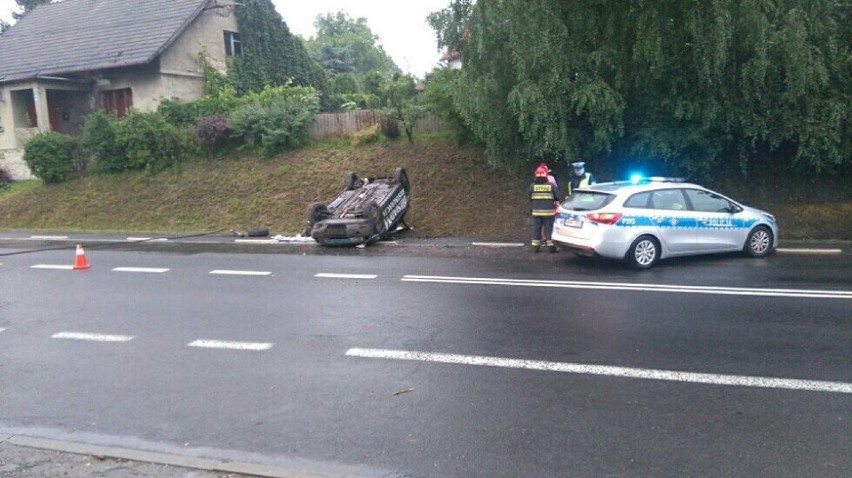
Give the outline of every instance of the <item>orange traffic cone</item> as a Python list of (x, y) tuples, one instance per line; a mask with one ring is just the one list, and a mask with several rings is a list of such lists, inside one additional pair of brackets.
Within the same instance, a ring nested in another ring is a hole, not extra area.
[(86, 269), (90, 267), (85, 255), (84, 249), (82, 244), (77, 244), (76, 249), (76, 256), (75, 263), (73, 267), (74, 270), (82, 269)]

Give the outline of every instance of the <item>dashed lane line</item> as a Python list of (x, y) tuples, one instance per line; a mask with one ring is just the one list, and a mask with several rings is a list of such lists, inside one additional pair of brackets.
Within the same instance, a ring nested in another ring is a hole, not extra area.
[(508, 358), (398, 350), (352, 348), (345, 352), (347, 356), (367, 358), (428, 362), (450, 364), (484, 366), (504, 368), (559, 372), (577, 374), (678, 382), (728, 386), (734, 386), (852, 394), (852, 383), (793, 379), (753, 376), (744, 376), (651, 369), (646, 369), (600, 365), (512, 359)]
[(214, 270), (209, 272), (210, 275), (229, 275), (252, 276), (268, 276), (272, 274), (272, 272), (266, 271), (256, 271), (234, 270)]
[(73, 270), (73, 265), (61, 265), (41, 264), (37, 264), (30, 267), (33, 269), (44, 269), (65, 270)]
[(835, 255), (842, 254), (842, 249), (822, 249), (800, 248), (777, 248), (776, 252), (780, 253), (797, 254), (803, 254), (826, 255)]
[(112, 269), (113, 271), (120, 272), (125, 272), (148, 273), (164, 273), (169, 271), (169, 268), (156, 268), (134, 267), (117, 267)]
[(356, 279), (366, 279), (368, 280), (377, 278), (377, 275), (373, 274), (351, 274), (329, 273), (319, 273), (315, 275), (315, 277), (326, 278)]
[(591, 282), (585, 281), (558, 281), (490, 278), (477, 278), (450, 276), (429, 276), (405, 275), (400, 281), (415, 282), (459, 284), (492, 285), (530, 287), (566, 288), (583, 289), (664, 292), (727, 295), (806, 298), (852, 299), (852, 291), (812, 290), (781, 289), (742, 288), (707, 286), (684, 286), (660, 284)]
[(88, 333), (74, 332), (61, 332), (52, 335), (52, 338), (57, 339), (79, 340), (84, 341), (109, 342), (128, 342), (134, 339), (134, 336)]
[(270, 349), (274, 345), (271, 343), (239, 342), (199, 339), (187, 344), (189, 347), (206, 348), (219, 349), (238, 350), (261, 351)]

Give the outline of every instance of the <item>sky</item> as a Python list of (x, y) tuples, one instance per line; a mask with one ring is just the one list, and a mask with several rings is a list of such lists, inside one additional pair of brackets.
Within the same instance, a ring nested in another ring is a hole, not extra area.
[[(345, 11), (352, 19), (365, 18), (370, 29), (379, 39), (379, 43), (385, 51), (403, 71), (422, 78), (437, 65), (440, 55), (437, 46), (434, 32), (425, 20), (429, 13), (443, 9), (449, 4), (450, 0), (272, 0), (277, 10), (287, 24), (291, 32), (306, 39), (315, 35), (314, 21), (317, 15)], [(14, 0), (0, 0), (0, 18), (12, 24), (11, 11), (19, 11)]]

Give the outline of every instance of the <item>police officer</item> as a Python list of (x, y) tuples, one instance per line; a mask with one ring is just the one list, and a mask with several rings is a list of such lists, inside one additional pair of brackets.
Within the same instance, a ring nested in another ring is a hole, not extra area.
[(528, 192), (531, 203), (531, 211), (533, 220), (532, 245), (533, 252), (539, 252), (543, 238), (550, 252), (559, 252), (550, 238), (555, 216), (554, 202), (560, 202), (564, 199), (557, 185), (548, 181), (548, 168), (542, 164), (534, 172), (534, 181), (530, 186)]
[(572, 172), (569, 178), (568, 195), (572, 195), (575, 189), (589, 186), (597, 182), (592, 174), (585, 171), (585, 162), (572, 162)]

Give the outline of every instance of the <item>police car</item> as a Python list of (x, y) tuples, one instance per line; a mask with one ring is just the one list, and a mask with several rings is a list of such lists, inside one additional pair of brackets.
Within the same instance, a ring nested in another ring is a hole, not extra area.
[(637, 178), (630, 181), (600, 183), (578, 190), (559, 206), (552, 237), (553, 241), (562, 248), (583, 255), (622, 259), (631, 267), (645, 269), (653, 267), (660, 259), (681, 256), (740, 251), (752, 257), (764, 257), (778, 246), (778, 228), (775, 217), (770, 213), (744, 205), (699, 185), (687, 183), (675, 178)]

